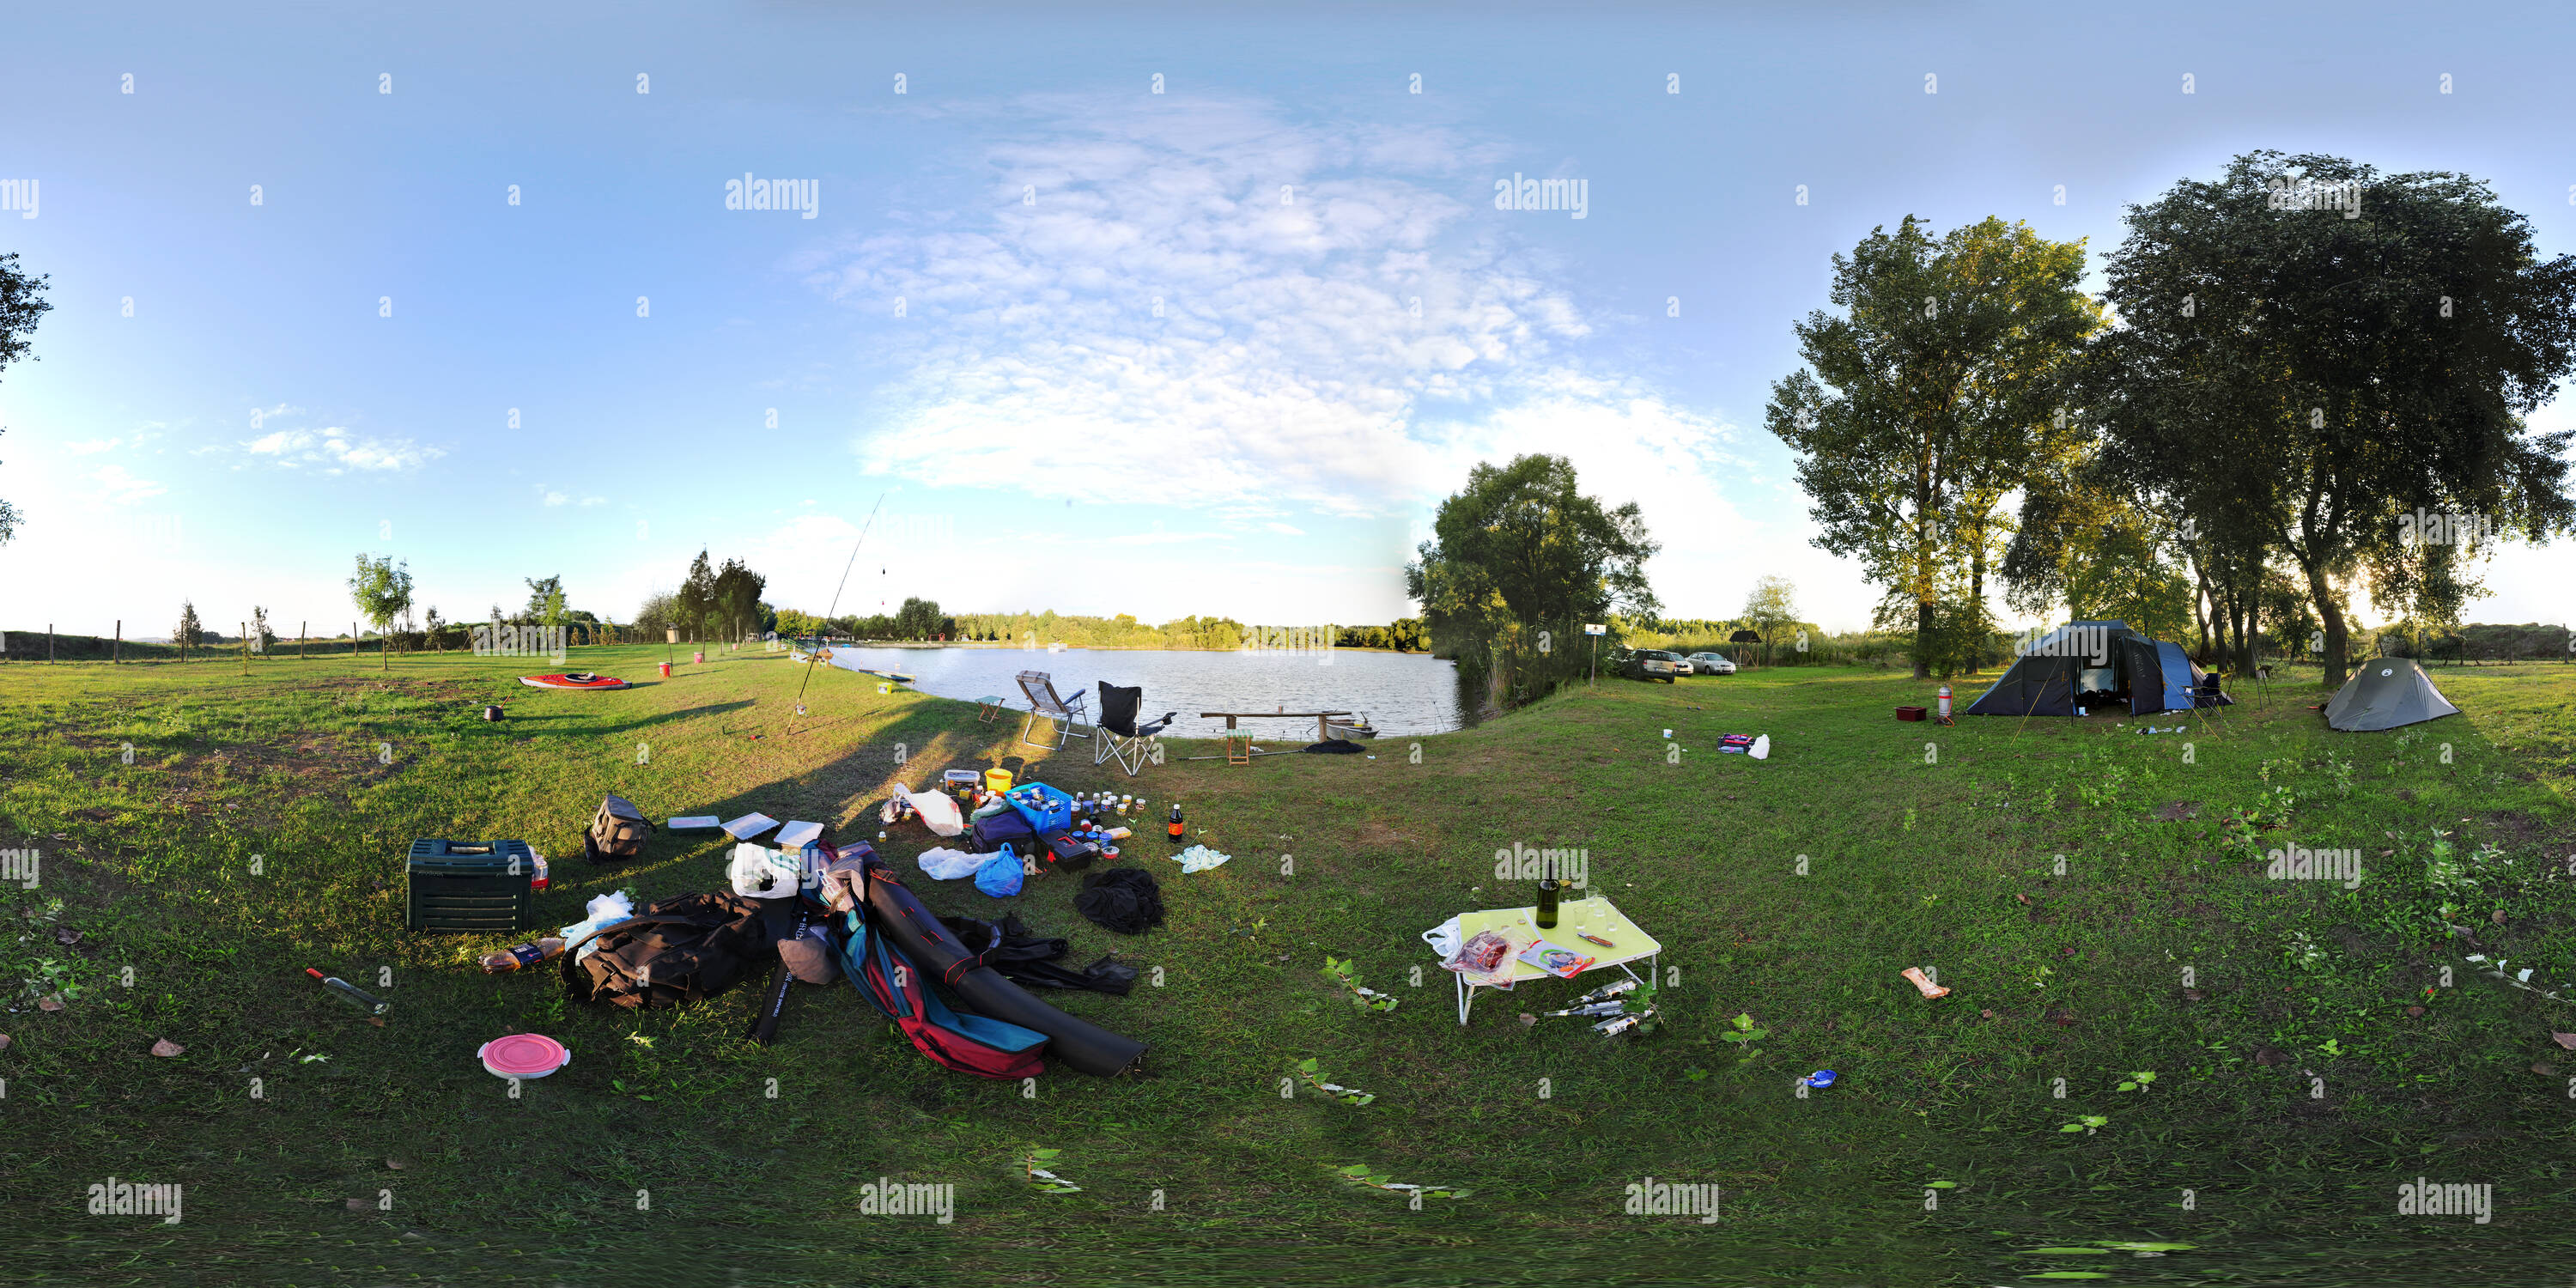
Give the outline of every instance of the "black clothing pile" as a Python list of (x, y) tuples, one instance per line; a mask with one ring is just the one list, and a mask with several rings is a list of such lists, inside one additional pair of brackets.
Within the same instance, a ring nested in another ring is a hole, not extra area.
[(1091, 922), (1120, 933), (1137, 934), (1164, 923), (1165, 913), (1155, 879), (1145, 870), (1124, 867), (1088, 874), (1074, 900), (1076, 910)]
[(1015, 915), (1007, 914), (998, 922), (944, 915), (940, 920), (974, 959), (1022, 987), (1096, 991), (1121, 996), (1129, 994), (1138, 971), (1106, 956), (1078, 973), (1054, 963), (1068, 952), (1068, 940), (1035, 936)]

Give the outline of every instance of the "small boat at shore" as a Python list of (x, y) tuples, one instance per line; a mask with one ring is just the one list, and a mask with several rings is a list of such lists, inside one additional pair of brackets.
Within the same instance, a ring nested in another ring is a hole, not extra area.
[(1342, 739), (1374, 739), (1379, 733), (1370, 723), (1368, 715), (1362, 712), (1355, 721), (1346, 721), (1334, 718), (1326, 718), (1325, 729), (1330, 737)]

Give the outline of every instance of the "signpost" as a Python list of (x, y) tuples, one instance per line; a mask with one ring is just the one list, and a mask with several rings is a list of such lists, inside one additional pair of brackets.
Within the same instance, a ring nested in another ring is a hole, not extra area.
[(1591, 660), (1587, 683), (1588, 687), (1597, 683), (1597, 652), (1598, 640), (1606, 631), (1605, 624), (1584, 624), (1584, 634), (1591, 637)]

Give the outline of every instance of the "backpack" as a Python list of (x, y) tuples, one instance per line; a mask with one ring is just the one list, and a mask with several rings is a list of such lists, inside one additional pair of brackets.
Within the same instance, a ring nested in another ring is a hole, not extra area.
[(641, 854), (654, 827), (634, 805), (620, 797), (607, 795), (584, 837), (584, 854), (592, 863), (635, 857)]
[(584, 939), (597, 947), (585, 955), (579, 943), (566, 945), (561, 973), (569, 995), (579, 1001), (604, 1002), (632, 1009), (672, 1006), (719, 995), (778, 956), (775, 943), (763, 920), (762, 902), (723, 891), (687, 895), (655, 903), (638, 916), (603, 927)]

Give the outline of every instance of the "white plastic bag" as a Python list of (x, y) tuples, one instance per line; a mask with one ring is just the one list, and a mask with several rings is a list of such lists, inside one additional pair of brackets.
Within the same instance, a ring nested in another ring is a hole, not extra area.
[(1459, 917), (1452, 917), (1434, 929), (1423, 933), (1421, 937), (1426, 943), (1433, 947), (1443, 961), (1455, 959), (1460, 946), (1461, 930)]
[(1767, 734), (1759, 735), (1748, 753), (1751, 758), (1759, 760), (1767, 759), (1770, 752), (1770, 741)]
[(923, 871), (935, 880), (951, 880), (973, 875), (989, 856), (973, 854), (951, 848), (941, 847), (923, 851), (918, 857), (918, 862)]
[(736, 893), (749, 898), (775, 898), (796, 894), (800, 885), (798, 856), (747, 842), (734, 847), (728, 869), (731, 885)]
[(913, 793), (907, 785), (898, 784), (894, 789), (895, 796), (909, 803), (922, 820), (934, 834), (943, 837), (957, 836), (965, 830), (966, 824), (956, 801), (944, 792)]

